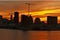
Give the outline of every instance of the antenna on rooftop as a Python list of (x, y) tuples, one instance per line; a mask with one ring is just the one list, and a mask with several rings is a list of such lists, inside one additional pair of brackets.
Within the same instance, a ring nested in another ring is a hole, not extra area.
[(28, 8), (28, 15), (30, 16), (31, 15), (30, 12), (30, 4), (31, 6), (30, 2), (28, 2), (24, 4), (27, 4)]

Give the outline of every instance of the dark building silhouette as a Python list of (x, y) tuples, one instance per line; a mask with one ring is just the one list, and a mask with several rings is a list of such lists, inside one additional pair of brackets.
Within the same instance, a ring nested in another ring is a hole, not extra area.
[(21, 26), (23, 30), (26, 30), (27, 28), (28, 20), (28, 16), (24, 15), (21, 15)]
[(32, 16), (21, 15), (21, 26), (25, 28), (26, 29), (28, 29), (32, 26), (33, 22)]
[(36, 30), (40, 30), (41, 24), (41, 22), (39, 18), (36, 18), (34, 23), (34, 27), (31, 29)]
[(32, 24), (33, 23), (33, 19), (32, 16), (30, 16), (22, 15), (21, 18), (21, 23), (26, 24)]
[(33, 24), (33, 19), (31, 15), (29, 16), (28, 17), (28, 24)]
[(9, 24), (9, 20), (4, 18), (3, 20), (2, 18), (2, 23), (5, 24)]
[(10, 15), (10, 19), (9, 24), (10, 24), (14, 23), (13, 16), (14, 15)]
[(57, 17), (55, 16), (47, 16), (47, 24), (50, 29), (56, 29), (57, 23)]
[(57, 23), (57, 17), (55, 16), (48, 16), (47, 19), (47, 24), (52, 24), (56, 25)]
[(28, 20), (28, 16), (25, 15), (21, 15), (21, 23), (23, 24), (27, 24)]
[(28, 29), (32, 29), (33, 25), (33, 19), (31, 15), (29, 16), (28, 17), (28, 24), (27, 25)]
[(36, 18), (34, 23), (37, 24), (39, 24), (41, 22), (39, 18)]
[(2, 24), (2, 16), (0, 14), (0, 24)]
[(10, 17), (11, 22), (13, 19), (11, 14)]
[[(34, 31), (39, 31), (39, 30), (47, 30), (47, 31), (50, 31), (50, 30), (60, 30), (60, 24), (57, 23), (57, 17), (56, 16), (47, 16), (47, 23), (45, 23), (45, 22), (40, 20), (40, 18), (36, 18), (33, 24), (33, 19), (31, 15), (30, 16), (26, 16), (26, 15), (21, 15), (21, 22), (19, 23), (19, 12), (14, 12), (14, 19), (12, 19), (12, 14), (10, 18), (11, 20), (9, 20), (5, 18), (2, 18), (2, 16), (0, 15), (0, 28), (6, 28), (6, 29), (18, 29), (19, 30), (27, 31), (27, 30), (34, 30)], [(17, 23), (15, 24), (15, 23)], [(17, 24), (17, 25), (16, 25)]]
[(14, 23), (19, 23), (19, 12), (14, 12)]

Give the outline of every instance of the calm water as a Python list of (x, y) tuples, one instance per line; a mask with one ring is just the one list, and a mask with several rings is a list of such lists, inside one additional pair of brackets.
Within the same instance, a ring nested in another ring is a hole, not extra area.
[(51, 32), (45, 31), (31, 31), (25, 32), (17, 30), (12, 30), (4, 29), (0, 29), (0, 40), (25, 40), (23, 39), (28, 40), (60, 40), (60, 31), (49, 31)]

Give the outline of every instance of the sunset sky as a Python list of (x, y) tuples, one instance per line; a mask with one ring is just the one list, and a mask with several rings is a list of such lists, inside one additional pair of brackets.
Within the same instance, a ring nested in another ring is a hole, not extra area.
[(9, 20), (10, 16), (10, 12), (12, 14), (15, 12), (13, 11), (17, 11), (21, 14), (19, 15), (23, 14), (28, 15), (28, 9), (29, 5), (26, 3), (30, 3), (30, 7), (29, 12), (30, 10), (29, 14), (32, 15), (33, 19), (34, 17), (38, 17), (42, 20), (40, 21), (46, 21), (47, 18), (45, 17), (50, 16), (58, 16), (59, 21), (60, 19), (60, 1), (59, 0), (55, 1), (57, 0), (53, 1), (48, 0), (47, 2), (47, 0), (43, 1), (45, 0), (41, 1), (35, 1), (37, 0), (33, 1), (34, 0), (30, 1), (32, 0), (28, 1), (0, 1), (0, 16), (1, 14), (4, 18), (8, 18)]

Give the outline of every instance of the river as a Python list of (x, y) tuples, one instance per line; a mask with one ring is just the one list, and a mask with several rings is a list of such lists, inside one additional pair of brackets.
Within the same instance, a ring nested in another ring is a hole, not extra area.
[(0, 29), (0, 40), (60, 40), (60, 31), (30, 31), (24, 32), (20, 30), (14, 30), (4, 29)]

